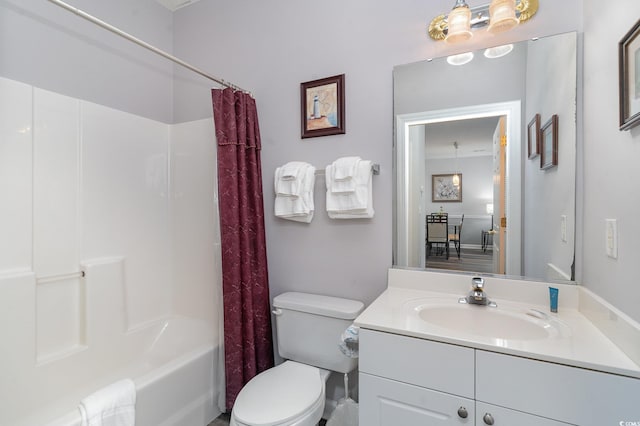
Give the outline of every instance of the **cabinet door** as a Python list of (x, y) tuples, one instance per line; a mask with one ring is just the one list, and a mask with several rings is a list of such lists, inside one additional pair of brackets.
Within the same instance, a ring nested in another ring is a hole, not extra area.
[(359, 374), (359, 426), (418, 426), (465, 425), (473, 425), (475, 417), (474, 401), (464, 398), (364, 373)]
[(475, 426), (482, 426), (489, 425), (500, 426), (566, 426), (570, 424), (524, 413), (480, 402), (476, 402), (476, 415)]

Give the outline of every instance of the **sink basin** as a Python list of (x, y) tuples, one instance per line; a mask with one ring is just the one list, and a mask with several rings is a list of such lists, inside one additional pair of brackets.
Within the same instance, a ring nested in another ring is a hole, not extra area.
[(486, 337), (502, 341), (515, 340), (536, 340), (557, 337), (560, 333), (561, 324), (551, 317), (541, 312), (530, 310), (504, 308), (500, 306), (496, 308), (484, 306), (461, 304), (422, 304), (414, 308), (419, 318), (430, 326), (440, 329), (461, 334)]

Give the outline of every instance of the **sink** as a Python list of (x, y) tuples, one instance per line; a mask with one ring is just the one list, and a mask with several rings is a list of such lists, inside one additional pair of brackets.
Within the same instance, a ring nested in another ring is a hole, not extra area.
[(431, 328), (452, 333), (489, 338), (504, 342), (515, 340), (535, 340), (553, 338), (566, 333), (561, 323), (554, 318), (540, 311), (506, 306), (503, 302), (496, 308), (492, 307), (453, 303), (423, 303), (413, 307), (419, 319)]

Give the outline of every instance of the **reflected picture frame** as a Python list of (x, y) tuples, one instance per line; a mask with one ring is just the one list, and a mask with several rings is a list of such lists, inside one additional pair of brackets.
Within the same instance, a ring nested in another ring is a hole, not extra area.
[(301, 95), (301, 138), (308, 138), (340, 134), (345, 134), (345, 74), (334, 76), (302, 83), (300, 87)]
[(618, 47), (619, 65), (619, 129), (622, 131), (628, 130), (640, 124), (640, 19), (621, 40)]
[(432, 174), (432, 202), (462, 202), (462, 173), (457, 173), (459, 180), (459, 185), (453, 185), (453, 178), (455, 174)]
[(558, 115), (554, 114), (540, 129), (540, 169), (545, 170), (558, 165)]
[(540, 150), (540, 144), (541, 118), (540, 114), (536, 113), (532, 120), (529, 123), (527, 127), (527, 132), (528, 158), (532, 159), (536, 158), (539, 154)]

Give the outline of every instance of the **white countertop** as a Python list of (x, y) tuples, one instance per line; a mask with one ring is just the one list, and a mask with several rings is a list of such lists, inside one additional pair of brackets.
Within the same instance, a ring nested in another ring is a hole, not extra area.
[[(550, 284), (560, 290), (560, 305), (558, 314), (549, 312), (548, 297), (548, 286), (538, 282), (516, 281), (497, 278), (485, 278), (485, 290), (491, 300), (525, 312), (532, 309), (544, 312), (568, 331), (554, 337), (528, 340), (498, 339), (434, 326), (419, 317), (414, 307), (421, 304), (446, 300), (456, 301), (467, 294), (471, 283), (470, 277), (463, 275), (448, 275), (426, 271), (390, 270), (388, 288), (354, 322), (359, 327), (524, 357), (632, 377), (640, 378), (640, 366), (635, 362), (594, 325), (579, 309), (580, 298), (577, 286)], [(477, 309), (493, 309), (486, 307), (473, 307)]]

